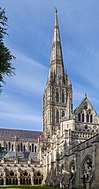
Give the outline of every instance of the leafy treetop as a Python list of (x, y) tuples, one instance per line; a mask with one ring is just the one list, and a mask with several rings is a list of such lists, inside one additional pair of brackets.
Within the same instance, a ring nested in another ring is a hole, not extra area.
[(4, 77), (5, 75), (12, 76), (14, 74), (14, 70), (16, 70), (12, 67), (11, 62), (11, 61), (14, 57), (11, 53), (9, 49), (8, 49), (4, 43), (4, 35), (7, 35), (7, 20), (8, 20), (5, 14), (5, 9), (2, 9), (0, 6), (0, 94), (1, 92), (2, 83), (6, 83), (4, 81)]

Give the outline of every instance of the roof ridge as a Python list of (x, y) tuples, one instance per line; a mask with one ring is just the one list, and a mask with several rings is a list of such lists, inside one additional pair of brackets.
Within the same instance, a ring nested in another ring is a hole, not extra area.
[(21, 129), (9, 128), (0, 128), (1, 131), (1, 129), (4, 130), (9, 130), (18, 131), (22, 131), (35, 132), (44, 132), (40, 130), (40, 131), (35, 130), (37, 131), (33, 130), (27, 130)]

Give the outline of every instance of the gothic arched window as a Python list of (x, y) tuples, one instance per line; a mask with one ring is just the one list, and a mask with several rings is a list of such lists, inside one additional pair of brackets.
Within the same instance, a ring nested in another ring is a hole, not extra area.
[(86, 122), (89, 122), (89, 114), (87, 114), (86, 117)]
[(81, 121), (81, 114), (79, 112), (78, 117), (78, 121)]
[(36, 145), (35, 148), (35, 154), (37, 150), (37, 149)]
[(63, 110), (62, 112), (62, 117), (66, 116), (65, 115), (65, 112)]
[(56, 102), (59, 102), (59, 92), (57, 88), (56, 91)]
[(52, 97), (53, 103), (55, 99), (55, 95), (54, 88), (52, 88)]
[(21, 152), (23, 150), (23, 146), (21, 142), (20, 147)]
[(62, 90), (62, 103), (64, 103), (64, 90)]
[(12, 152), (13, 150), (13, 143), (12, 145)]
[(8, 144), (8, 148), (10, 152), (11, 145), (10, 141)]
[(25, 146), (24, 144), (23, 149), (25, 152)]
[(84, 122), (84, 112), (82, 115), (82, 122)]
[(29, 151), (31, 152), (31, 144), (29, 147)]
[(91, 178), (92, 172), (92, 157), (86, 157), (84, 161), (83, 160), (82, 174), (83, 181), (83, 185), (85, 185), (86, 182)]
[(18, 143), (18, 153), (20, 150), (20, 145)]
[(57, 109), (56, 114), (56, 123), (59, 123), (59, 111)]
[(34, 152), (34, 144), (32, 144), (32, 152)]
[(93, 117), (91, 113), (90, 117), (90, 121), (92, 124), (93, 120)]

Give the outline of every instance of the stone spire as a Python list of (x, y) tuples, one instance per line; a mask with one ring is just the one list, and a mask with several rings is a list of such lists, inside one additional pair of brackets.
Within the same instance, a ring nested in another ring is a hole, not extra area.
[(52, 43), (52, 47), (50, 59), (50, 66), (49, 75), (49, 79), (50, 81), (53, 77), (55, 80), (55, 76), (57, 81), (57, 78), (64, 78), (64, 69), (63, 60), (62, 51), (61, 44), (60, 35), (58, 23), (57, 8), (55, 11), (55, 18), (54, 27), (54, 31)]
[[(57, 132), (57, 128), (59, 127), (61, 120), (65, 113), (67, 114), (68, 118), (71, 112), (72, 102), (72, 86), (68, 79), (68, 74), (64, 72), (64, 68), (63, 61), (61, 44), (59, 28), (58, 23), (57, 9), (55, 12), (55, 14), (54, 31), (53, 36), (51, 53), (50, 62), (50, 67), (47, 81), (45, 91), (44, 89), (43, 102), (43, 126), (44, 136), (48, 138), (49, 137), (50, 137)], [(70, 108), (68, 109), (66, 113), (66, 108), (66, 107)], [(68, 103), (67, 101), (68, 98)]]

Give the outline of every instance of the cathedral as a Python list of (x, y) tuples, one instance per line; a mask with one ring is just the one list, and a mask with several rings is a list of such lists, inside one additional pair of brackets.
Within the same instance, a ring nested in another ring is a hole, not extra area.
[(88, 98), (86, 94), (79, 105), (73, 111), (72, 88), (72, 84), (67, 73), (65, 73), (64, 65), (63, 60), (61, 43), (60, 34), (58, 22), (57, 9), (55, 12), (54, 30), (53, 35), (52, 46), (50, 58), (50, 66), (47, 80), (44, 92), (43, 99), (43, 132), (34, 131), (7, 129), (0, 128), (0, 185), (11, 184), (32, 184), (30, 185), (39, 184), (44, 184), (54, 186), (58, 186), (61, 188), (77, 188), (82, 187), (88, 189), (99, 189), (99, 117), (96, 112)]

